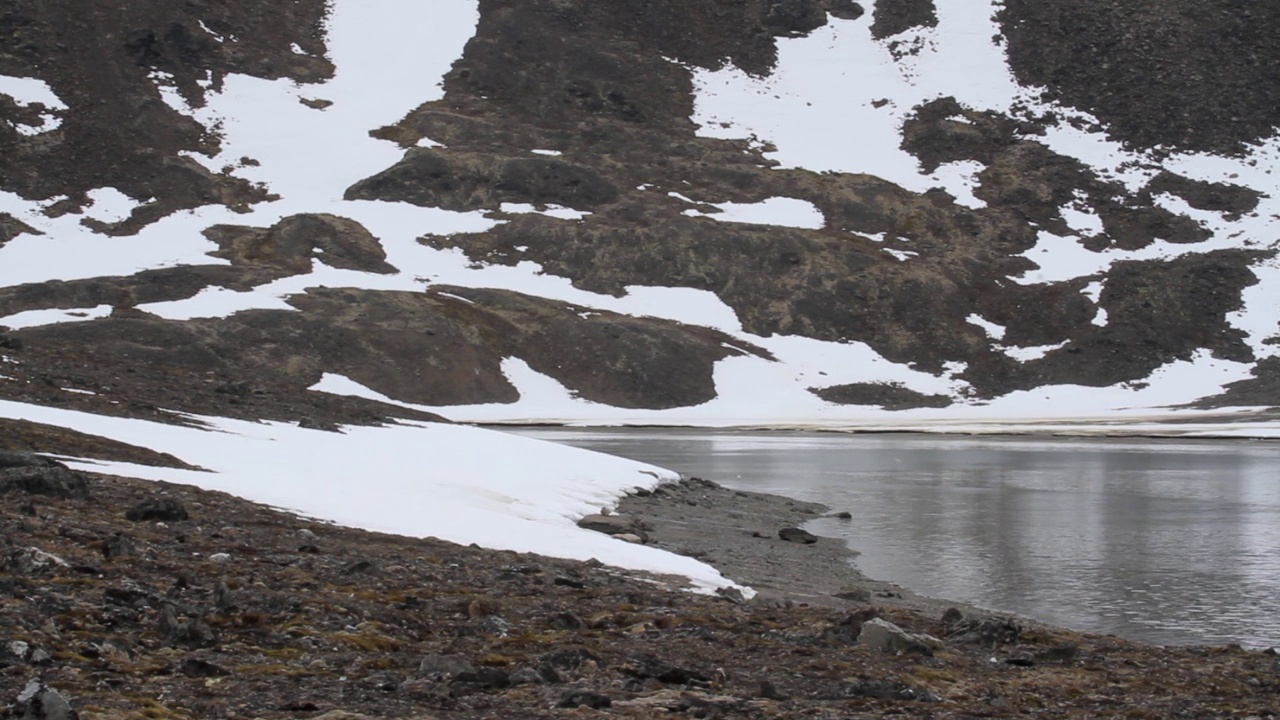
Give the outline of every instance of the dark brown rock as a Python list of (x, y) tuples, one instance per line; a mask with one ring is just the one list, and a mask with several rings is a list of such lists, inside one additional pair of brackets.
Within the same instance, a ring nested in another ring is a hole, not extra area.
[(136, 522), (155, 521), (180, 521), (189, 519), (189, 515), (184, 505), (180, 501), (170, 498), (159, 498), (142, 501), (131, 508), (125, 513), (126, 519)]
[(891, 383), (852, 383), (848, 384), (818, 388), (810, 388), (810, 392), (829, 402), (848, 405), (878, 405), (887, 410), (901, 410), (925, 407), (942, 408), (950, 406), (953, 402), (950, 397), (943, 395), (928, 395), (911, 390), (899, 384)]
[(0, 213), (0, 247), (2, 247), (9, 241), (21, 234), (29, 234), (40, 235), (42, 234), (11, 215), (7, 213)]
[(9, 716), (15, 720), (78, 720), (80, 716), (57, 690), (37, 678), (30, 681), (18, 695), (15, 702), (9, 711)]
[(301, 214), (284, 218), (269, 229), (224, 225), (215, 225), (205, 230), (204, 234), (221, 247), (210, 255), (230, 260), (234, 265), (250, 268), (270, 268), (274, 277), (310, 273), (313, 259), (335, 268), (385, 274), (397, 272), (395, 268), (386, 262), (385, 252), (377, 238), (356, 221), (328, 214)]
[(812, 544), (816, 543), (818, 538), (811, 533), (799, 528), (783, 528), (777, 532), (779, 538), (786, 541), (803, 544)]
[(89, 494), (88, 483), (82, 474), (71, 470), (61, 462), (33, 454), (0, 451), (0, 494), (15, 492), (42, 496), (87, 498)]
[(884, 39), (915, 27), (933, 27), (937, 25), (938, 19), (933, 0), (876, 0), (874, 12), (874, 18), (871, 28), (872, 36), (877, 39)]

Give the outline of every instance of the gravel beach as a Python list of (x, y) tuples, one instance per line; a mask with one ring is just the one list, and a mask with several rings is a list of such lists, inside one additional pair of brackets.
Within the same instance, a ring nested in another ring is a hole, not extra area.
[(1280, 671), (1273, 653), (1221, 648), (1163, 648), (1049, 627), (920, 598), (857, 574), (842, 543), (805, 535), (798, 526), (827, 510), (785, 498), (737, 492), (690, 478), (630, 497), (608, 516), (633, 525), (654, 543), (703, 558), (759, 592), (754, 598), (689, 593), (681, 580), (581, 562), (343, 528), (219, 493), (185, 486), (74, 472), (40, 457), (9, 453), (0, 479), (0, 718), (163, 720), (178, 718), (361, 720), (365, 719), (720, 718), (845, 720), (852, 717), (968, 718), (1038, 717), (1073, 718), (1275, 717)]

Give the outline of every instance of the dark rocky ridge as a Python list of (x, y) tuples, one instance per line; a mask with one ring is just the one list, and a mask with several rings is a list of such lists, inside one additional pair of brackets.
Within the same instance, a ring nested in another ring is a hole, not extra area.
[(1065, 0), (1048, 4), (1035, 0), (1007, 0), (998, 14), (1014, 72), (1022, 82), (1046, 87), (1051, 97), (1096, 115), (1112, 136), (1139, 148), (1233, 153), (1241, 151), (1245, 145), (1273, 135), (1280, 126), (1280, 44), (1274, 30), (1280, 26), (1280, 7), (1269, 3), (1243, 3), (1232, 0), (1139, 0), (1117, 3), (1106, 0)]
[(817, 388), (811, 388), (811, 392), (826, 401), (839, 404), (878, 406), (888, 410), (897, 410), (927, 407), (932, 408), (944, 408), (954, 404), (950, 397), (943, 395), (928, 395), (911, 390), (899, 384), (883, 383), (851, 383), (847, 384)]

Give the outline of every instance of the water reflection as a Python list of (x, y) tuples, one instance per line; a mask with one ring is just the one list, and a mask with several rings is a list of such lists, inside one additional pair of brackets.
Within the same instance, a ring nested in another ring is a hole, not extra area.
[(862, 553), (856, 563), (869, 576), (891, 580), (925, 593), (1025, 614), (1058, 624), (1166, 644), (1240, 642), (1257, 647), (1280, 643), (1280, 445), (1244, 442), (1063, 440), (798, 433), (752, 433), (627, 429), (609, 430), (535, 429), (521, 433), (643, 460), (741, 488), (791, 495), (853, 512), (854, 521), (818, 520), (811, 530), (844, 538)]

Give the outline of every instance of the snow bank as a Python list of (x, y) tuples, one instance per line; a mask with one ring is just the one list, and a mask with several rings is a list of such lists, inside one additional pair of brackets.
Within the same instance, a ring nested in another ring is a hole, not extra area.
[(123, 463), (72, 462), (81, 469), (187, 484), (219, 491), (349, 526), (415, 537), (435, 537), (453, 542), (581, 560), (593, 558), (614, 566), (689, 577), (696, 588), (708, 590), (731, 585), (716, 569), (695, 560), (578, 528), (575, 519), (613, 505), (627, 491), (679, 478), (674, 472), (646, 464), (490, 430), (445, 424), (417, 423), (386, 427), (348, 427), (338, 434), (277, 423), (254, 423), (216, 418), (191, 418), (207, 424), (209, 429), (197, 429), (0, 401), (0, 417), (25, 419), (65, 427), (169, 453), (210, 472), (155, 468)]

